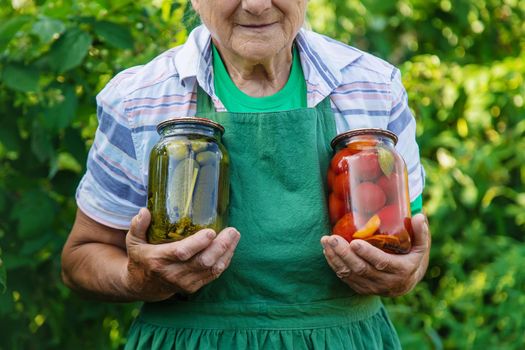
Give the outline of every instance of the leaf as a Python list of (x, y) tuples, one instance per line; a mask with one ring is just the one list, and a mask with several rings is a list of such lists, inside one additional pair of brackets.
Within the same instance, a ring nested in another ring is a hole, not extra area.
[(187, 2), (184, 9), (184, 13), (182, 19), (184, 26), (187, 30), (189, 32), (201, 24), (201, 21), (199, 16), (194, 10), (190, 2)]
[(376, 13), (376, 15), (387, 12), (395, 10), (396, 6), (396, 2), (390, 1), (389, 1), (366, 0), (362, 2), (367, 9), (371, 12)]
[(19, 16), (11, 18), (0, 25), (0, 52), (4, 51), (7, 46), (16, 33), (23, 27), (23, 25), (30, 21), (33, 18), (29, 16)]
[(48, 17), (42, 17), (35, 23), (33, 25), (31, 32), (38, 37), (42, 43), (47, 43), (53, 40), (54, 36), (58, 34), (59, 35), (63, 33), (66, 28), (63, 22), (56, 19), (52, 19)]
[(19, 252), (22, 255), (26, 256), (30, 256), (37, 252), (46, 246), (54, 237), (53, 235), (48, 233), (41, 236), (37, 237), (34, 239), (29, 239), (25, 241), (22, 247)]
[(83, 30), (77, 28), (67, 29), (64, 35), (57, 40), (52, 47), (49, 56), (49, 64), (51, 68), (60, 73), (65, 72), (80, 65), (88, 52), (92, 42), (91, 36)]
[(103, 41), (116, 48), (127, 49), (133, 49), (134, 41), (130, 31), (128, 27), (115, 23), (107, 21), (98, 21), (93, 24), (93, 28), (95, 32)]
[(43, 113), (44, 115), (43, 124), (47, 129), (55, 131), (67, 127), (75, 117), (78, 104), (78, 99), (75, 93), (73, 86), (69, 85), (65, 85), (61, 87), (63, 100), (60, 102), (52, 106), (45, 109)]
[(63, 148), (69, 152), (78, 162), (80, 164), (84, 167), (87, 159), (88, 150), (84, 141), (78, 129), (72, 128), (71, 127), (66, 129), (64, 133), (64, 137), (62, 143)]
[(25, 92), (35, 91), (39, 90), (39, 71), (33, 67), (20, 64), (16, 63), (6, 64), (2, 73), (2, 81), (9, 87), (14, 90)]
[[(6, 189), (2, 186), (0, 184), (0, 212), (4, 210), (6, 205)], [(0, 229), (0, 238), (3, 237), (3, 230)], [(1, 254), (1, 250), (0, 252)]]
[(56, 204), (46, 193), (38, 189), (23, 193), (19, 201), (17, 201), (11, 214), (11, 218), (18, 221), (18, 235), (22, 238), (35, 237), (40, 235), (43, 231), (51, 226), (54, 220)]
[(43, 127), (36, 123), (33, 126), (33, 130), (31, 134), (31, 149), (39, 161), (43, 162), (55, 156), (55, 150), (52, 143), (50, 134)]
[(378, 150), (378, 159), (380, 167), (384, 174), (388, 177), (391, 175), (394, 169), (394, 165), (395, 161), (394, 156), (389, 150), (379, 147)]
[(2, 121), (3, 126), (0, 130), (0, 142), (7, 150), (12, 151), (18, 151), (20, 147), (20, 142), (21, 144), (20, 138), (16, 124), (8, 121)]
[(6, 281), (7, 279), (5, 266), (2, 260), (1, 255), (2, 257), (2, 252), (0, 248), (0, 293), (4, 293), (6, 289)]
[(78, 185), (81, 175), (75, 172), (67, 170), (60, 170), (52, 177), (51, 183), (53, 191), (64, 196), (68, 198), (74, 198), (75, 196), (76, 189)]
[[(17, 269), (21, 267), (31, 266), (35, 266), (39, 263), (36, 260), (31, 257), (23, 256), (18, 253), (14, 254), (6, 252), (5, 259), (5, 266), (6, 270), (12, 270)], [(12, 276), (15, 277), (19, 277), (17, 276)]]

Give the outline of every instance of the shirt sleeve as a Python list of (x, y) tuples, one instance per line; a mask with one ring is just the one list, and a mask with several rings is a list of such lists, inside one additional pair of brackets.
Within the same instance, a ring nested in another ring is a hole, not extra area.
[(99, 123), (91, 149), (88, 156), (86, 172), (81, 181), (77, 190), (76, 197), (78, 207), (88, 216), (96, 221), (113, 228), (122, 229), (128, 229), (133, 216), (137, 214), (140, 208), (146, 206), (147, 194), (146, 187), (143, 182), (142, 170), (138, 160), (132, 132), (126, 114), (123, 101), (123, 97), (119, 96), (117, 87), (110, 82), (106, 87), (97, 97), (97, 116)]
[(408, 106), (408, 100), (407, 93), (402, 83), (399, 69), (393, 69), (391, 86), (392, 98), (392, 107), (388, 124), (387, 129), (395, 133), (398, 137), (398, 142), (396, 145), (396, 149), (405, 161), (408, 171), (410, 200), (415, 201), (422, 193), (425, 181), (425, 173), (420, 161), (419, 148), (415, 138), (416, 128), (416, 122), (414, 117)]

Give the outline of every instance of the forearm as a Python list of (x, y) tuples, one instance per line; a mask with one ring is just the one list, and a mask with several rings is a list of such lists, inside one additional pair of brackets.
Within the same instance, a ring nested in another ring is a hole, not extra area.
[(125, 302), (138, 300), (131, 293), (126, 279), (128, 262), (125, 242), (126, 232), (121, 230), (113, 229), (98, 223), (85, 215), (82, 211), (78, 210), (74, 225), (62, 252), (62, 277), (65, 284), (70, 288), (85, 296), (104, 300)]
[(85, 243), (79, 246), (65, 247), (63, 255), (62, 268), (62, 277), (64, 282), (68, 287), (82, 295), (93, 298), (110, 301), (121, 302), (135, 301), (136, 299), (131, 293), (126, 283), (127, 257), (125, 251), (119, 247), (109, 245), (101, 243)]

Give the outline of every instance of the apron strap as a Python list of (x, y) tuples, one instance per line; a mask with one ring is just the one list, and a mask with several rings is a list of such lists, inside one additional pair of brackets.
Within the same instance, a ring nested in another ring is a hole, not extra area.
[(197, 107), (196, 116), (203, 116), (209, 113), (215, 112), (215, 108), (213, 104), (212, 100), (208, 94), (202, 89), (200, 85), (196, 81), (197, 89)]

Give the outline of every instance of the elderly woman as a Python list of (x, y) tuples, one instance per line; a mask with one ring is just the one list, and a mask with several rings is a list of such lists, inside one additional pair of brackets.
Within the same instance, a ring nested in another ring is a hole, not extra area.
[[(388, 129), (399, 135), (398, 149), (408, 166), (412, 209), (420, 210), (423, 179), (415, 136), (415, 122), (409, 110), (398, 70), (378, 58), (313, 32), (302, 29), (307, 0), (191, 0), (203, 23), (190, 34), (186, 43), (164, 53), (147, 64), (124, 71), (114, 78), (97, 97), (100, 124), (90, 154), (86, 173), (77, 190), (78, 215), (63, 252), (63, 279), (68, 286), (82, 293), (113, 301), (145, 301), (141, 311), (130, 332), (127, 348), (230, 349), (400, 349), (398, 338), (379, 297), (405, 294), (419, 282), (427, 269), (430, 241), (426, 220), (422, 214), (413, 216), (414, 246), (408, 255), (390, 255), (359, 239), (348, 243), (340, 236), (322, 236), (329, 231), (323, 176), (331, 156), (330, 141), (337, 134), (354, 128), (371, 127)], [(206, 229), (181, 241), (158, 245), (146, 244), (145, 233), (151, 218), (145, 207), (149, 151), (158, 139), (156, 125), (175, 116), (196, 116), (217, 120), (227, 129), (223, 139), (232, 160), (230, 226), (219, 233)]]

